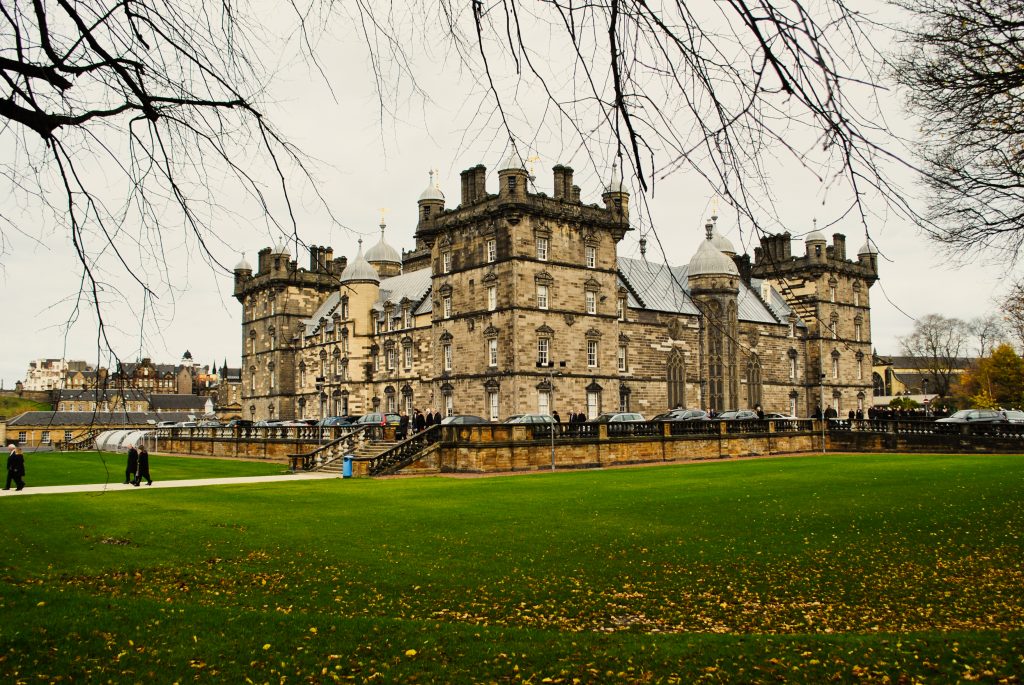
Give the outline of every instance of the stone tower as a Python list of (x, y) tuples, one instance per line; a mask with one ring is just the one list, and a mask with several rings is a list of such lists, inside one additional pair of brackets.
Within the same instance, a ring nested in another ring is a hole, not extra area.
[(754, 277), (763, 278), (782, 294), (807, 327), (807, 354), (808, 416), (818, 407), (832, 407), (838, 415), (845, 416), (850, 410), (867, 409), (871, 391), (871, 335), (869, 290), (878, 277), (877, 252), (869, 243), (862, 247), (855, 262), (847, 257), (845, 235), (835, 232), (831, 246), (821, 231), (815, 230), (806, 236), (804, 256), (791, 255), (791, 237), (789, 233), (763, 236), (750, 271)]
[(532, 191), (532, 180), (515, 150), (498, 169), (498, 194), (488, 194), (486, 167), (479, 165), (462, 172), (462, 195), (459, 207), (443, 211), (443, 198), (421, 196), (417, 241), (431, 248), (433, 313), (431, 345), (435, 355), (435, 395), (442, 411), (483, 406), (485, 418), (497, 418), (519, 413), (586, 411), (591, 415), (617, 408), (619, 382), (616, 370), (616, 345), (618, 340), (616, 246), (629, 228), (628, 194), (616, 172), (604, 195), (606, 208), (581, 203), (571, 167), (554, 166), (553, 196)]

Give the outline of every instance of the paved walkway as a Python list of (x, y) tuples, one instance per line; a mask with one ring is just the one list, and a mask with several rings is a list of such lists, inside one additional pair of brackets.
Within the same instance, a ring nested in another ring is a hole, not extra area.
[(144, 484), (137, 487), (120, 483), (106, 483), (33, 487), (28, 483), (23, 491), (18, 491), (13, 488), (9, 491), (0, 490), (0, 497), (69, 493), (94, 492), (143, 491), (161, 488), (174, 488), (257, 483), (290, 482), (330, 479), (340, 477), (335, 473), (297, 473), (283, 475), (177, 480), (155, 481), (151, 487)]

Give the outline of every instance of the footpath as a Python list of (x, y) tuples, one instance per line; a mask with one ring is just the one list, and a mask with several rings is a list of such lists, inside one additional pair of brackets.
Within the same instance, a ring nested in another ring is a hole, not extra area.
[(296, 473), (282, 475), (196, 479), (154, 481), (153, 485), (148, 486), (144, 483), (137, 487), (120, 483), (105, 483), (33, 487), (29, 484), (19, 492), (13, 487), (8, 491), (0, 490), (0, 497), (4, 497), (87, 492), (119, 492), (123, 491), (140, 492), (154, 489), (261, 483), (296, 482), (340, 478), (338, 473)]

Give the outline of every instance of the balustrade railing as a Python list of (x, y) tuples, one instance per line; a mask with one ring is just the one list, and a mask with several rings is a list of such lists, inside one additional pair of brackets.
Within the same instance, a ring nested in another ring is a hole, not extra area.
[(413, 435), (376, 456), (369, 459), (368, 470), (370, 476), (384, 475), (396, 472), (414, 462), (426, 448), (438, 442), (444, 437), (451, 437), (456, 434), (456, 426), (447, 426), (435, 425)]
[(353, 430), (347, 431), (339, 437), (305, 454), (290, 455), (291, 467), (293, 471), (301, 469), (307, 471), (320, 469), (342, 457), (355, 451), (364, 440), (368, 438), (368, 433), (372, 433), (367, 426), (359, 426)]

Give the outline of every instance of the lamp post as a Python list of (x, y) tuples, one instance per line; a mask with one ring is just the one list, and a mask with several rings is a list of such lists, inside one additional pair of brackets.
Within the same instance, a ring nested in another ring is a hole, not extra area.
[[(536, 363), (537, 368), (546, 368), (549, 372), (549, 416), (550, 416), (554, 399), (553, 381), (555, 374), (555, 363), (552, 359), (546, 362), (540, 361)], [(551, 470), (555, 471), (555, 435), (556, 425), (552, 419), (550, 430), (551, 454)], [(563, 369), (566, 365), (566, 361), (562, 361), (557, 365)]]

